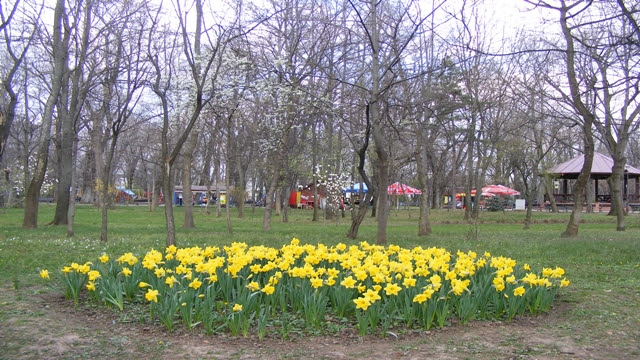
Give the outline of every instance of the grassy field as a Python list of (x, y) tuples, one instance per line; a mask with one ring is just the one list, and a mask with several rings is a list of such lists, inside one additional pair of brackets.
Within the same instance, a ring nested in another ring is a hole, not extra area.
[[(594, 354), (593, 358), (639, 358), (640, 354), (640, 218), (637, 214), (628, 215), (626, 232), (615, 232), (615, 219), (604, 214), (583, 214), (579, 237), (570, 239), (559, 238), (569, 216), (565, 213), (534, 212), (531, 230), (522, 230), (523, 212), (483, 213), (478, 221), (471, 223), (463, 221), (463, 212), (436, 211), (432, 213), (433, 234), (428, 237), (417, 237), (418, 209), (391, 210), (387, 242), (405, 247), (432, 246), (444, 247), (451, 251), (457, 250), (483, 252), (510, 257), (536, 268), (555, 266), (563, 267), (572, 285), (562, 291), (552, 317), (536, 329), (570, 341), (578, 350), (565, 351), (549, 350), (544, 358), (571, 358), (572, 354)], [(39, 226), (38, 230), (23, 230), (21, 226), (23, 212), (19, 209), (0, 210), (0, 282), (3, 292), (0, 321), (20, 322), (25, 315), (14, 309), (24, 307), (32, 294), (49, 294), (38, 275), (39, 268), (54, 270), (72, 261), (95, 261), (102, 252), (115, 255), (125, 252), (141, 254), (152, 248), (163, 249), (165, 241), (163, 209), (153, 212), (142, 206), (119, 207), (109, 212), (109, 240), (106, 244), (99, 242), (100, 214), (98, 208), (78, 206), (75, 224), (75, 237), (66, 239), (66, 228), (46, 225), (53, 217), (54, 205), (40, 205)], [(291, 210), (289, 223), (282, 223), (279, 217), (274, 217), (271, 232), (262, 232), (262, 209), (247, 209), (245, 219), (238, 219), (236, 210), (231, 208), (233, 233), (228, 235), (225, 217), (204, 214), (204, 208), (195, 208), (195, 229), (178, 229), (178, 246), (207, 245), (223, 245), (235, 241), (279, 247), (296, 236), (303, 243), (322, 243), (330, 245), (350, 241), (344, 237), (350, 224), (349, 215), (336, 221), (311, 222), (311, 210)], [(21, 352), (25, 345), (0, 330), (0, 353), (17, 355), (10, 357), (29, 358), (32, 352)], [(358, 240), (375, 243), (376, 226), (373, 219), (367, 218), (361, 227)], [(479, 352), (480, 356), (472, 356), (474, 350), (467, 349), (464, 356), (452, 356), (446, 358), (499, 358), (491, 349)], [(513, 354), (528, 354), (518, 341), (509, 342), (508, 337), (501, 342)], [(168, 357), (158, 349), (151, 352), (133, 353), (142, 358)], [(177, 225), (182, 223), (182, 209), (178, 208), (176, 214)], [(457, 344), (455, 354), (461, 351)]]

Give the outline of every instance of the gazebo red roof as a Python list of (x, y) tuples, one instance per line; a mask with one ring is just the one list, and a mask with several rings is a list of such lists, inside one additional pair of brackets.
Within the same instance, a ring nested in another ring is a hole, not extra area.
[[(584, 154), (551, 167), (547, 172), (553, 176), (556, 176), (567, 179), (574, 179), (579, 175), (584, 163)], [(595, 152), (591, 172), (591, 177), (595, 179), (601, 179), (608, 178), (612, 172), (613, 163), (614, 163), (612, 158), (599, 152)], [(640, 177), (640, 169), (626, 164), (625, 170), (629, 176)]]

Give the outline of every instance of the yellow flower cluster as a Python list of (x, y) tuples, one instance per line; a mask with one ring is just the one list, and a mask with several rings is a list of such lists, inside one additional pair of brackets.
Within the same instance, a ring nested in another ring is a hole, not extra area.
[[(486, 252), (482, 255), (472, 251), (452, 253), (443, 248), (418, 246), (410, 249), (394, 245), (386, 247), (361, 242), (357, 245), (338, 244), (334, 246), (302, 244), (296, 237), (279, 249), (263, 246), (249, 246), (245, 243), (235, 242), (223, 247), (203, 247), (177, 248), (171, 245), (162, 252), (152, 249), (141, 257), (141, 261), (131, 253), (126, 253), (115, 259), (120, 269), (118, 276), (128, 282), (140, 296), (143, 290), (146, 301), (163, 303), (164, 294), (194, 294), (202, 299), (210, 288), (228, 286), (241, 286), (226, 294), (242, 291), (267, 298), (280, 290), (280, 286), (291, 294), (289, 287), (317, 292), (340, 292), (345, 295), (344, 301), (351, 307), (365, 312), (374, 304), (392, 301), (403, 306), (432, 306), (436, 300), (461, 299), (467, 296), (488, 296), (474, 294), (479, 289), (493, 289), (502, 295), (498, 298), (528, 299), (530, 289), (552, 289), (569, 285), (562, 268), (545, 268), (537, 275), (527, 263), (518, 267), (515, 260)], [(94, 292), (102, 280), (100, 272), (92, 268), (92, 263), (73, 263), (62, 268), (63, 275), (72, 272), (87, 274), (86, 289)], [(229, 296), (224, 303), (233, 304), (233, 312), (241, 312), (243, 304)], [(102, 267), (109, 265), (109, 256), (103, 253), (99, 259)], [(42, 269), (40, 276), (48, 279), (49, 273)], [(394, 297), (404, 297), (397, 301)]]

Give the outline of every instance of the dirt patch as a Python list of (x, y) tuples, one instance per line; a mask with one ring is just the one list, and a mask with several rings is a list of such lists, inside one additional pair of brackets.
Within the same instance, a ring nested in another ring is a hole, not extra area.
[[(523, 317), (511, 322), (474, 322), (464, 325), (454, 325), (432, 331), (411, 331), (382, 338), (372, 335), (362, 339), (351, 329), (346, 329), (335, 335), (323, 336), (297, 336), (290, 340), (280, 340), (275, 333), (271, 338), (259, 340), (255, 335), (247, 337), (231, 337), (227, 334), (208, 336), (197, 330), (192, 332), (180, 329), (170, 334), (159, 327), (141, 323), (105, 308), (85, 304), (74, 310), (73, 304), (59, 295), (49, 292), (26, 296), (27, 289), (19, 292), (5, 286), (0, 292), (0, 359), (104, 359), (117, 358), (154, 359), (238, 359), (247, 360), (294, 359), (540, 359), (629, 359), (628, 349), (618, 349), (610, 342), (584, 344), (579, 341), (581, 334), (561, 328), (564, 314), (572, 304), (560, 303), (549, 313), (534, 317)], [(588, 328), (577, 331), (589, 332)]]

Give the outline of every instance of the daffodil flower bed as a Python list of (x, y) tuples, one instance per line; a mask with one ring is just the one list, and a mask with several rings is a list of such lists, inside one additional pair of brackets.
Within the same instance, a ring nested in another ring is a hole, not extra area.
[[(148, 304), (151, 321), (158, 321), (171, 332), (178, 323), (189, 329), (201, 326), (208, 334), (227, 330), (233, 334), (247, 336), (250, 329), (255, 329), (259, 338), (265, 337), (268, 328), (277, 329), (283, 337), (287, 337), (293, 320), (302, 320), (309, 330), (318, 330), (330, 319), (353, 324), (361, 336), (378, 331), (384, 336), (393, 328), (441, 328), (455, 318), (460, 324), (475, 319), (511, 319), (526, 312), (533, 314), (549, 310), (559, 288), (569, 285), (562, 268), (544, 268), (539, 272), (533, 272), (527, 263), (518, 267), (515, 260), (485, 253), (481, 256), (472, 251), (453, 254), (442, 248), (403, 248), (392, 245), (384, 247), (361, 242), (357, 245), (301, 245), (299, 240), (295, 238), (280, 249), (236, 243), (220, 248), (216, 247), (166, 248), (164, 253), (152, 249), (140, 258), (129, 252), (113, 259), (105, 253), (94, 263), (74, 263), (63, 267), (59, 273), (67, 296), (77, 304), (81, 291), (87, 291), (91, 299), (123, 310), (126, 303), (133, 302)], [(41, 277), (49, 279), (49, 271), (41, 270)]]

